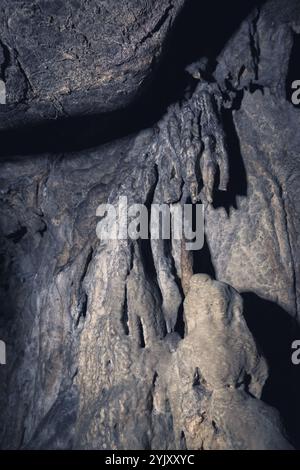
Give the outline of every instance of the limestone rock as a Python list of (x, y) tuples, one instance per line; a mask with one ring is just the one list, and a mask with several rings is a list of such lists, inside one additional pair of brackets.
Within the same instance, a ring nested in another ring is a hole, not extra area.
[(143, 91), (156, 68), (161, 57), (165, 41), (176, 17), (184, 4), (184, 0), (151, 0), (117, 1), (90, 0), (87, 2), (79, 0), (56, 1), (33, 0), (25, 2), (3, 0), (1, 4), (0, 64), (1, 68), (0, 78), (6, 85), (6, 106), (0, 106), (0, 130), (70, 116), (79, 116), (113, 111), (130, 104)]
[(266, 362), (259, 353), (243, 316), (243, 304), (241, 296), (232, 288), (225, 284), (211, 279), (206, 275), (194, 275), (190, 282), (190, 287), (184, 302), (185, 317), (187, 324), (187, 335), (179, 344), (177, 350), (172, 356), (170, 370), (163, 370), (162, 377), (167, 377), (166, 392), (169, 398), (178, 440), (182, 431), (188, 449), (287, 449), (292, 447), (284, 437), (283, 430), (277, 412), (259, 400), (268, 375)]
[[(0, 65), (1, 95), (0, 102), (1, 152), (0, 199), (1, 274), (0, 295), (0, 338), (7, 344), (7, 365), (0, 368), (0, 442), (3, 449), (284, 449), (299, 447), (299, 375), (291, 362), (291, 342), (298, 337), (299, 303), (299, 109), (291, 104), (288, 90), (295, 73), (300, 17), (298, 0), (269, 0), (244, 19), (221, 53), (213, 47), (207, 60), (201, 56), (189, 69), (201, 84), (191, 79), (161, 117), (160, 96), (151, 96), (159, 109), (158, 118), (145, 130), (142, 123), (133, 133), (119, 128), (130, 113), (130, 106), (146, 86), (163, 51), (169, 29), (185, 1), (145, 1), (108, 1), (1, 1)], [(205, 202), (206, 238), (203, 249), (187, 256), (182, 242), (143, 240), (99, 240), (96, 230), (100, 219), (96, 216), (98, 205), (108, 203), (116, 207), (122, 196), (151, 208), (152, 202), (166, 202), (174, 207), (192, 199), (194, 203)], [(92, 127), (103, 136), (95, 142), (73, 128), (75, 116), (89, 115)], [(69, 129), (62, 147), (47, 120), (64, 117)], [(25, 143), (19, 125), (44, 122), (42, 149), (37, 145), (40, 128), (30, 132)], [(98, 128), (97, 113), (102, 113), (114, 129)], [(69, 140), (83, 141), (76, 152)], [(207, 67), (204, 79), (199, 72), (205, 63)]]

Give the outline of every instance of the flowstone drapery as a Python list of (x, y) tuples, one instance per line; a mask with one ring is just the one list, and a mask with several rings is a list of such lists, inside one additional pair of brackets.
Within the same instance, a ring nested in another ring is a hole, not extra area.
[[(125, 448), (129, 446), (144, 448), (232, 449), (236, 448), (285, 449), (290, 448), (278, 416), (275, 411), (259, 400), (268, 375), (266, 363), (257, 350), (255, 343), (243, 317), (243, 305), (241, 297), (229, 286), (212, 280), (206, 275), (193, 275), (193, 256), (185, 250), (185, 242), (152, 239), (135, 241), (127, 240), (105, 240), (96, 251), (85, 282), (89, 304), (80, 341), (79, 358), (79, 372), (75, 382), (81, 391), (79, 418), (75, 447)], [(219, 170), (219, 189), (225, 190), (228, 182), (228, 166), (225, 136), (221, 121), (222, 107), (221, 94), (216, 83), (199, 82), (193, 93), (183, 103), (172, 106), (154, 130), (142, 132), (136, 140), (127, 159), (135, 161), (134, 170), (123, 174), (120, 183), (115, 186), (108, 199), (109, 203), (117, 206), (120, 196), (127, 196), (129, 203), (144, 203), (151, 211), (151, 203), (175, 205), (191, 201), (195, 204), (202, 199), (207, 203), (212, 202), (216, 175)], [(94, 331), (105, 331), (105, 342), (99, 343), (92, 339)], [(167, 443), (161, 436), (170, 424), (172, 429), (172, 441)], [(118, 421), (126, 422), (127, 432), (120, 437)], [(148, 406), (140, 408), (138, 404), (142, 396), (147, 396)], [(242, 418), (232, 421), (231, 414), (235, 408)], [(129, 381), (125, 389), (122, 385), (124, 373)], [(137, 391), (134, 398), (130, 392), (133, 385)], [(93, 286), (96, 272), (98, 281)], [(104, 411), (102, 399), (107, 403)], [(108, 398), (104, 392), (110, 389)], [(100, 373), (104, 368), (108, 374)]]
[[(171, 207), (178, 202), (182, 205), (190, 201), (194, 204), (200, 201), (207, 203), (212, 203), (217, 176), (219, 180), (218, 189), (226, 192), (229, 176), (229, 168), (225, 134), (223, 130), (222, 115), (223, 99), (222, 94), (216, 82), (203, 80), (208, 65), (202, 60), (187, 68), (191, 73), (193, 77), (200, 81), (191, 95), (186, 97), (184, 101), (171, 106), (164, 117), (158, 124), (154, 143), (150, 150), (156, 162), (158, 171), (158, 179), (154, 194), (153, 202), (159, 204), (168, 203)], [(172, 272), (175, 266), (176, 273), (181, 282), (180, 288), (183, 293), (187, 290), (190, 276), (193, 272), (193, 255), (185, 251), (185, 242), (177, 243), (173, 239), (171, 249), (174, 259), (166, 257), (165, 241), (152, 240), (151, 244), (153, 252), (154, 263), (156, 268), (159, 286), (163, 297), (163, 306), (166, 318), (168, 332), (173, 331), (176, 324), (177, 316), (182, 300), (180, 291)]]
[[(291, 362), (291, 343), (298, 335), (294, 320), (299, 319), (299, 147), (299, 111), (287, 99), (286, 88), (297, 52), (300, 15), (298, 0), (269, 0), (247, 18), (240, 18), (240, 27), (222, 51), (212, 48), (209, 60), (199, 60), (186, 69), (191, 76), (184, 94), (179, 93), (163, 112), (151, 114), (147, 126), (131, 106), (156, 72), (157, 58), (164, 60), (162, 44), (184, 1), (138, 0), (127, 2), (60, 2), (60, 11), (53, 13), (49, 1), (4, 1), (0, 50), (1, 79), (5, 78), (8, 109), (1, 108), (1, 124), (9, 150), (2, 149), (0, 205), (1, 250), (0, 337), (7, 345), (7, 365), (0, 368), (1, 448), (10, 449), (287, 449), (299, 445), (298, 419), (299, 374)], [(186, 251), (186, 240), (99, 240), (96, 234), (98, 205), (109, 203), (117, 206), (121, 196), (126, 196), (129, 204), (146, 204), (151, 217), (151, 204), (166, 203), (172, 210), (187, 203), (205, 204), (205, 246), (198, 252)], [(44, 127), (27, 134), (15, 130), (22, 120), (26, 123), (44, 122)], [(28, 55), (34, 36), (45, 46), (39, 60)], [(52, 126), (46, 120), (63, 114), (66, 120)], [(54, 48), (48, 46), (57, 33), (52, 23), (59, 25), (59, 39)], [(93, 114), (107, 111), (116, 113), (100, 120)], [(43, 142), (27, 142), (41, 132)], [(128, 116), (135, 116), (133, 126), (125, 126)], [(83, 117), (78, 123), (74, 117), (87, 113), (87, 126)], [(24, 39), (17, 33), (24, 24)], [(200, 15), (197, 28), (206, 20)], [(113, 5), (104, 11), (103, 3)], [(158, 103), (161, 95), (152, 95)]]

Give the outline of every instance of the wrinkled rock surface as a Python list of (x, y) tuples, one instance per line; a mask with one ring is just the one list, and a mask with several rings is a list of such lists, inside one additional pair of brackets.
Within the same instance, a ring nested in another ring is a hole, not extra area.
[[(217, 58), (215, 70), (202, 69), (201, 61), (191, 68), (194, 79), (181, 101), (171, 105), (156, 125), (131, 135), (76, 152), (53, 152), (4, 155), (0, 162), (1, 298), (0, 337), (7, 344), (7, 365), (0, 368), (0, 442), (3, 449), (286, 449), (299, 446), (298, 413), (299, 380), (290, 359), (291, 343), (299, 331), (299, 216), (299, 110), (291, 104), (286, 90), (290, 82), (300, 20), (299, 2), (270, 0), (250, 14)], [(3, 54), (6, 92), (12, 82), (11, 105), (0, 105), (2, 129), (45, 119), (65, 111), (71, 115), (108, 111), (128, 105), (152, 72), (153, 58), (160, 56), (168, 30), (183, 2), (130, 2), (115, 2), (113, 9), (108, 2), (57, 2), (58, 16), (48, 10), (48, 2), (3, 2), (1, 42), (15, 54)], [(98, 240), (96, 209), (102, 203), (118, 204), (119, 196), (127, 196), (129, 204), (163, 202), (174, 205), (191, 200), (205, 202), (205, 244), (202, 250), (187, 257), (181, 244), (140, 240)], [(40, 41), (48, 37), (48, 20), (60, 28), (57, 47), (45, 48), (49, 68), (27, 56), (26, 51), (35, 36)], [(108, 6), (109, 15), (118, 19), (112, 31), (109, 22), (91, 23), (83, 11)], [(14, 46), (11, 41), (22, 26), (24, 39)], [(76, 58), (64, 57), (64, 68), (56, 67), (63, 54), (78, 54)], [(126, 31), (123, 47), (117, 44), (124, 27)], [(217, 181), (228, 171), (229, 180)], [(107, 36), (107, 44), (95, 40)], [(205, 108), (213, 109), (205, 119)]]
[(185, 338), (179, 343), (177, 351), (172, 355), (170, 370), (164, 370), (162, 376), (167, 378), (166, 394), (170, 397), (171, 408), (173, 413), (175, 428), (183, 430), (188, 449), (289, 449), (289, 444), (284, 438), (279, 418), (275, 411), (259, 400), (268, 374), (266, 362), (259, 354), (243, 316), (242, 300), (239, 294), (226, 284), (211, 280), (208, 275), (198, 275), (191, 277), (190, 286), (184, 304), (187, 332)]

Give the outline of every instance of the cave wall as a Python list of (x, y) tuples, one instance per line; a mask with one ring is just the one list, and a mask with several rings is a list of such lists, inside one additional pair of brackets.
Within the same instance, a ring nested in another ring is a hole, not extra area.
[[(43, 122), (42, 136), (46, 135), (48, 119), (61, 116), (69, 122), (65, 139), (71, 139), (73, 116), (107, 112), (126, 107), (135, 100), (156, 69), (153, 65), (162, 53), (169, 29), (184, 2), (144, 1), (123, 2), (54, 2), (27, 2), (1, 2), (2, 15), (1, 46), (3, 50), (1, 76), (6, 84), (8, 105), (0, 105), (0, 123), (6, 147), (1, 150), (1, 301), (0, 336), (7, 344), (7, 366), (0, 367), (1, 449), (286, 449), (299, 445), (297, 398), (300, 384), (290, 360), (290, 344), (299, 331), (299, 259), (299, 177), (298, 134), (299, 111), (288, 99), (287, 84), (293, 68), (291, 58), (299, 30), (300, 14), (298, 1), (270, 1), (252, 11), (214, 59), (213, 81), (230, 105), (221, 109), (228, 149), (229, 177), (227, 191), (214, 189), (213, 203), (205, 202), (205, 248), (195, 256), (189, 292), (183, 292), (182, 277), (169, 252), (162, 257), (162, 247), (149, 242), (112, 241), (102, 244), (96, 236), (96, 208), (103, 202), (115, 203), (124, 194), (132, 202), (149, 204), (156, 198), (169, 197), (187, 175), (170, 184), (164, 162), (173, 157), (164, 131), (169, 114), (179, 110), (174, 104), (152, 126), (74, 151), (56, 146), (55, 151), (37, 149), (27, 143), (23, 154), (21, 142), (16, 153), (13, 141), (23, 139), (18, 126)], [(109, 123), (119, 127), (118, 112)], [(29, 137), (39, 133), (39, 128), (28, 129)], [(175, 318), (174, 326), (168, 328), (168, 315)], [(51, 127), (51, 140), (57, 138)], [(190, 80), (192, 91), (197, 82)], [(103, 121), (94, 121), (94, 128)]]

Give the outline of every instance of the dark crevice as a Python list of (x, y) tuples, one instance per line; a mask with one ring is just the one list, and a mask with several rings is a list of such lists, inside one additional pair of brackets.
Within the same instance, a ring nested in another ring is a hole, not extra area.
[[(240, 89), (235, 87), (232, 82), (233, 78), (230, 72), (227, 77), (224, 81), (225, 85), (225, 90), (221, 90), (224, 102), (224, 103), (227, 107), (228, 108), (232, 110), (239, 110), (244, 96), (244, 88)], [(240, 80), (241, 71), (244, 67), (241, 67), (239, 78)]]
[(113, 430), (112, 431), (113, 435), (113, 439), (115, 443), (119, 443), (119, 438), (120, 434), (119, 429), (119, 423), (115, 423), (113, 426)]
[(185, 435), (184, 431), (182, 430), (180, 434), (180, 449), (183, 450), (187, 450), (187, 447)]
[[(292, 95), (295, 91), (292, 87), (292, 83), (297, 80), (300, 80), (300, 59), (299, 61), (300, 53), (300, 34), (294, 33), (293, 38), (293, 44), (290, 57), (289, 64), (288, 72), (286, 80), (286, 97), (288, 101), (292, 103)], [(293, 106), (300, 107), (300, 104)]]
[(196, 367), (193, 379), (193, 383), (192, 385), (193, 387), (197, 387), (200, 386), (200, 378), (199, 369), (197, 368)]
[(143, 327), (142, 323), (141, 318), (137, 316), (137, 324), (139, 339), (139, 345), (141, 348), (145, 348), (145, 340)]
[(129, 269), (127, 270), (127, 274), (128, 276), (133, 268), (134, 263), (135, 247), (134, 243), (130, 243), (129, 246)]
[(157, 273), (155, 267), (151, 245), (150, 239), (143, 239), (139, 238), (137, 242), (138, 243), (141, 259), (143, 265), (146, 278), (159, 289), (160, 295), (161, 298), (161, 293), (159, 287), (158, 288)]
[(92, 260), (93, 254), (93, 250), (92, 246), (89, 250), (84, 267), (81, 278), (80, 279), (80, 283), (81, 285), (85, 278), (90, 264)]
[(78, 302), (78, 315), (76, 323), (76, 325), (77, 327), (79, 323), (81, 318), (85, 318), (86, 316), (88, 300), (88, 297), (86, 293), (84, 292), (82, 292)]
[(0, 48), (2, 49), (3, 55), (3, 59), (4, 59), (0, 65), (1, 65), (0, 70), (2, 80), (5, 82), (5, 72), (6, 70), (9, 66), (11, 61), (10, 57), (10, 53), (8, 48), (0, 39)]
[(23, 426), (22, 432), (20, 440), (19, 447), (20, 448), (22, 447), (25, 441), (26, 429), (27, 429), (26, 426)]
[[(176, 323), (174, 328), (174, 332), (179, 334), (182, 340), (185, 336), (186, 332), (186, 327), (184, 315), (184, 308), (183, 304), (185, 295), (183, 289), (181, 280), (177, 272), (174, 260), (172, 254), (172, 245), (170, 240), (169, 244), (165, 244), (166, 250), (167, 248), (166, 254), (172, 261), (172, 270), (171, 272), (173, 276), (180, 293), (182, 301), (178, 309)], [(195, 212), (193, 212), (192, 217), (192, 230), (195, 231), (196, 227)], [(187, 197), (186, 204), (191, 204), (191, 199)], [(193, 210), (195, 207), (193, 204)], [(183, 249), (183, 247), (180, 248)]]
[(152, 384), (153, 389), (154, 391), (157, 382), (158, 376), (157, 370), (156, 372), (155, 370), (153, 377)]
[(213, 264), (209, 247), (206, 237), (205, 236), (204, 244), (201, 250), (194, 251), (193, 254), (193, 270), (194, 274), (207, 274), (213, 278), (214, 280), (216, 277), (215, 269)]
[(246, 69), (245, 65), (242, 65), (239, 71), (238, 76), (238, 82), (240, 82), (240, 79)]
[(180, 293), (182, 301), (178, 309), (176, 322), (174, 328), (174, 332), (179, 334), (182, 339), (184, 338), (185, 334), (185, 329), (184, 310), (183, 305), (184, 295), (181, 280), (178, 275), (177, 272), (174, 259), (172, 253), (172, 244), (171, 240), (163, 240), (164, 244), (164, 256), (169, 260), (171, 265), (171, 269), (170, 273), (173, 277), (175, 283)]
[(170, 271), (179, 290), (182, 298), (183, 298), (183, 292), (181, 284), (181, 281), (177, 273), (177, 272), (174, 259), (172, 253), (172, 241), (171, 239), (169, 240), (163, 240), (164, 246), (164, 254), (165, 258), (169, 260), (171, 269), (171, 271)]
[(290, 259), (290, 265), (292, 273), (293, 283), (294, 310), (297, 318), (298, 316), (297, 291), (297, 270), (295, 262), (292, 243), (290, 230), (289, 223), (288, 210), (286, 206), (286, 199), (284, 195), (284, 191), (279, 179), (275, 176), (275, 182), (276, 180), (279, 196), (279, 198), (282, 202), (282, 208), (284, 216), (285, 231), (286, 233), (289, 251)]
[(83, 269), (79, 282), (79, 288), (82, 289), (82, 287), (85, 277), (86, 277), (89, 266), (92, 260), (93, 254), (93, 249), (94, 248), (90, 247)]
[(159, 287), (156, 270), (151, 247), (151, 243), (150, 238), (146, 239), (139, 238), (137, 242), (139, 249), (141, 260), (143, 266), (146, 279), (150, 282), (153, 288), (156, 292), (160, 300), (160, 304), (162, 304), (162, 295)]
[(215, 421), (213, 419), (211, 423), (215, 433), (217, 434), (219, 433), (219, 429)]
[[(160, 307), (162, 307), (163, 301), (163, 297), (159, 286), (155, 264), (154, 262), (152, 249), (151, 244), (150, 222), (151, 218), (151, 207), (153, 203), (154, 195), (158, 180), (158, 172), (156, 164), (155, 167), (155, 181), (152, 187), (147, 196), (145, 203), (147, 209), (148, 215), (148, 235), (147, 239), (138, 238), (137, 244), (139, 251), (140, 257), (143, 267), (144, 274), (147, 280), (151, 285), (151, 287), (155, 294), (155, 296), (158, 300)], [(162, 314), (161, 317), (157, 319), (162, 328), (164, 336), (167, 331), (165, 319)], [(161, 308), (158, 308), (156, 314), (160, 316)]]
[(263, 96), (265, 92), (264, 90), (264, 86), (258, 84), (250, 83), (248, 89), (251, 94), (255, 93), (258, 89), (262, 94)]
[(259, 17), (260, 13), (259, 9), (257, 13), (251, 24), (250, 35), (250, 48), (254, 66), (255, 80), (258, 80), (258, 69), (260, 57), (260, 52), (259, 43), (257, 37), (257, 24)]
[(158, 285), (157, 274), (153, 257), (151, 246), (150, 222), (151, 216), (151, 207), (153, 203), (154, 196), (155, 190), (157, 186), (158, 180), (158, 172), (157, 165), (154, 166), (155, 174), (155, 181), (153, 185), (148, 193), (146, 198), (145, 205), (147, 209), (148, 215), (148, 235), (147, 239), (138, 239), (138, 244), (140, 251), (141, 260), (143, 264), (145, 274), (150, 282), (154, 283), (157, 287), (160, 293), (160, 297), (162, 298), (160, 290)]
[(80, 277), (78, 290), (79, 294), (77, 306), (78, 312), (78, 314), (76, 322), (76, 328), (79, 324), (81, 319), (86, 317), (88, 301), (88, 296), (83, 286), (86, 275), (93, 256), (93, 250), (92, 246), (89, 250), (88, 255), (85, 262), (81, 277)]
[(141, 43), (142, 44), (148, 40), (150, 38), (152, 38), (155, 33), (158, 32), (167, 20), (170, 12), (174, 7), (171, 3), (166, 9), (164, 13), (161, 18), (152, 30), (146, 36), (142, 38)]
[(121, 323), (122, 323), (125, 335), (129, 336), (129, 324), (128, 309), (127, 290), (127, 284), (125, 284), (124, 298), (122, 310)]
[(152, 127), (165, 113), (169, 105), (182, 99), (190, 81), (190, 76), (185, 70), (186, 66), (204, 56), (208, 58), (210, 63), (214, 63), (216, 58), (241, 23), (254, 7), (263, 4), (265, 0), (230, 0), (223, 2), (212, 0), (203, 7), (202, 2), (195, 0), (188, 0), (177, 20), (164, 48), (164, 54), (158, 66), (142, 92), (132, 105), (114, 112), (97, 115), (71, 117), (45, 122), (43, 124), (16, 130), (3, 131), (0, 133), (1, 143), (0, 156), (18, 155), (32, 155), (47, 152), (57, 153), (77, 151), (89, 148), (136, 133), (142, 129)]
[(46, 223), (43, 219), (42, 221), (42, 228), (39, 229), (38, 232), (42, 238), (43, 238), (46, 232), (47, 232), (47, 228), (48, 228)]
[(184, 314), (183, 301), (180, 305), (178, 310), (176, 323), (174, 329), (174, 331), (176, 334), (177, 332), (180, 337), (182, 340), (185, 336), (186, 332), (186, 327), (185, 323)]
[[(251, 375), (246, 373), (243, 377), (241, 381), (240, 382), (236, 384), (237, 388), (238, 388), (242, 387), (246, 392), (247, 393), (254, 398), (256, 397), (250, 392), (250, 386), (252, 378)], [(230, 385), (227, 386), (230, 387)]]
[(11, 240), (16, 244), (19, 243), (26, 234), (27, 233), (27, 229), (25, 226), (21, 226), (20, 229), (17, 230), (5, 236), (6, 239)]
[(296, 366), (291, 361), (292, 351), (291, 345), (293, 341), (300, 338), (300, 329), (294, 320), (284, 309), (274, 302), (266, 300), (251, 292), (246, 292), (241, 294), (244, 301), (244, 315), (248, 325), (261, 350), (269, 365), (269, 377), (264, 388), (262, 398), (265, 402), (274, 407), (278, 410), (282, 418), (288, 434), (296, 448), (300, 448), (300, 436), (299, 432), (300, 412), (299, 402), (300, 390), (300, 375)]

